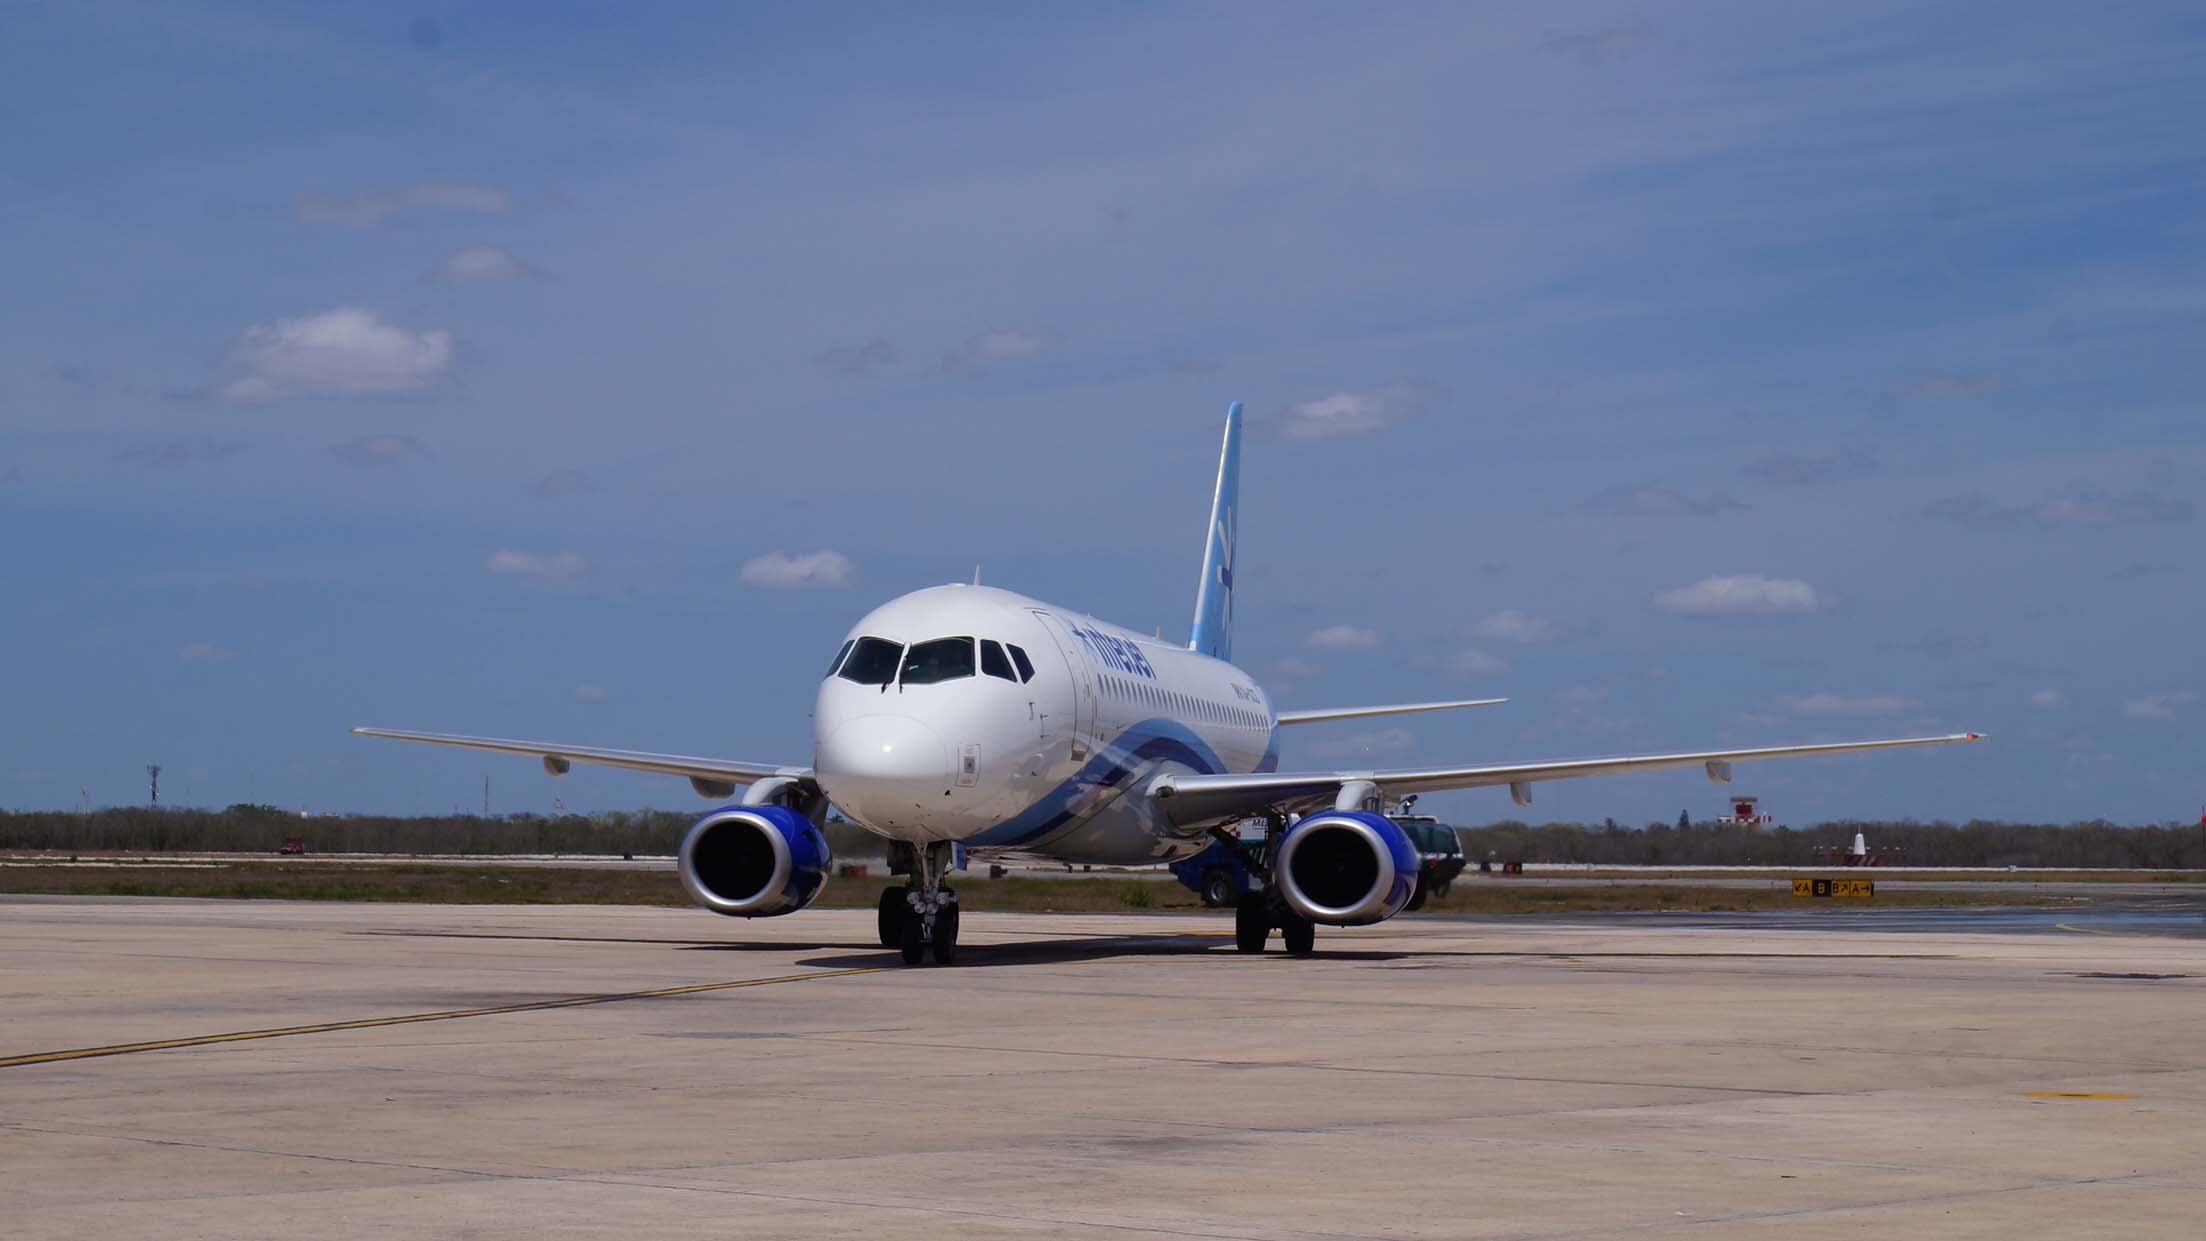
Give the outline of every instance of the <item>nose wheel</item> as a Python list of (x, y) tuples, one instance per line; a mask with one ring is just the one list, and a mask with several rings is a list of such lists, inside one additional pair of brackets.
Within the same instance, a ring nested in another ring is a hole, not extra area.
[(955, 892), (943, 883), (952, 858), (951, 845), (940, 841), (912, 853), (913, 882), (907, 886), (884, 889), (877, 910), (878, 935), (882, 946), (896, 948), (904, 964), (920, 965), (931, 951), (937, 964), (947, 965), (955, 962), (960, 917)]
[(897, 948), (901, 941), (904, 916), (909, 907), (908, 888), (891, 886), (882, 892), (877, 909), (878, 934), (880, 945), (885, 948)]

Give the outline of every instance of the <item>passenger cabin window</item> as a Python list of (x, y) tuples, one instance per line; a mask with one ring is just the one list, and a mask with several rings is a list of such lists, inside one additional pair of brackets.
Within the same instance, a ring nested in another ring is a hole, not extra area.
[(938, 639), (913, 645), (906, 656), (900, 683), (905, 686), (930, 684), (975, 676), (975, 640), (969, 636)]
[(824, 676), (832, 676), (840, 666), (855, 644), (855, 640), (846, 640), (839, 649), (826, 672)]
[(981, 668), (984, 674), (1009, 681), (1017, 681), (1018, 679), (1002, 647), (997, 641), (984, 639), (981, 643)]
[(1006, 643), (1005, 645), (1011, 658), (1019, 673), (1021, 681), (1030, 682), (1035, 676), (1034, 667), (1023, 649), (1017, 645)]
[(901, 644), (870, 636), (859, 638), (847, 648), (847, 655), (842, 659), (837, 673), (841, 678), (861, 684), (885, 686), (894, 680), (897, 666), (904, 649)]

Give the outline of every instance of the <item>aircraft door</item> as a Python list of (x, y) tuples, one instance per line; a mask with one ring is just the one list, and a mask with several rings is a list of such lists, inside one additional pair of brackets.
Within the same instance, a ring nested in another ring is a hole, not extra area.
[(1094, 727), (1096, 695), (1094, 674), (1081, 645), (1062, 620), (1042, 609), (1030, 609), (1048, 633), (1063, 659), (1072, 687), (1074, 711), (1071, 721), (1044, 720), (1043, 726), (1044, 736), (1061, 729), (1067, 731), (1071, 742), (1071, 756), (1075, 759), (1087, 758)]

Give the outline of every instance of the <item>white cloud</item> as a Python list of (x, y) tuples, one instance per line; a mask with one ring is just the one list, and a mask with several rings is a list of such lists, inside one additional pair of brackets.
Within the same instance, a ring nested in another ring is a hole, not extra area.
[(1508, 609), (1488, 616), (1473, 626), (1470, 632), (1474, 638), (1525, 643), (1537, 643), (1549, 641), (1553, 636), (1552, 628), (1546, 621), (1514, 609)]
[(301, 218), (318, 223), (358, 226), (370, 226), (398, 213), (415, 210), (501, 215), (511, 207), (511, 195), (503, 189), (461, 183), (437, 182), (390, 190), (369, 191), (347, 196), (314, 195), (301, 198), (298, 207)]
[(1317, 630), (1308, 636), (1307, 642), (1310, 647), (1323, 650), (1366, 650), (1378, 648), (1382, 643), (1380, 636), (1372, 630), (1347, 624), (1338, 624)]
[(332, 446), (332, 451), (339, 459), (350, 464), (367, 466), (396, 464), (428, 456), (430, 450), (416, 437), (398, 434), (370, 434)]
[(1372, 732), (1353, 734), (1315, 747), (1317, 754), (1333, 757), (1349, 757), (1361, 755), (1392, 753), (1408, 749), (1414, 742), (1413, 734), (1403, 728), (1395, 727)]
[(531, 278), (541, 274), (537, 268), (521, 260), (503, 248), (487, 245), (464, 247), (452, 253), (440, 264), (435, 273), (436, 279), (449, 283), (491, 282)]
[(383, 395), (415, 391), (433, 384), (447, 373), (453, 360), (452, 336), (444, 331), (415, 332), (384, 322), (371, 311), (344, 307), (319, 314), (250, 327), (231, 350), (230, 361), (242, 372), (222, 387), (220, 395), (231, 401), (260, 402), (301, 395)]
[(943, 352), (941, 364), (944, 371), (965, 370), (992, 363), (1035, 356), (1055, 349), (1061, 342), (1054, 335), (1018, 330), (991, 330), (969, 338), (957, 346)]
[(2124, 703), (2122, 710), (2125, 715), (2135, 718), (2155, 720), (2171, 719), (2182, 708), (2194, 702), (2197, 696), (2188, 690), (2171, 693), (2130, 700)]
[(1825, 692), (1787, 699), (1787, 703), (1795, 713), (1806, 715), (1843, 716), (1881, 716), (1899, 714), (1915, 709), (1918, 704), (1912, 699), (1895, 695), (1869, 695), (1849, 696)]
[(1376, 432), (1398, 421), (1422, 395), (1422, 390), (1413, 384), (1396, 383), (1360, 392), (1343, 391), (1294, 405), (1283, 423), (1284, 433), (1292, 439), (1315, 439)]
[(1450, 662), (1450, 667), (1456, 672), (1471, 675), (1489, 675), (1504, 672), (1509, 667), (1506, 662), (1474, 647), (1459, 652)]
[(2056, 707), (2062, 704), (2064, 698), (2059, 691), (2050, 688), (2038, 690), (2031, 694), (2030, 701), (2033, 705), (2040, 707)]
[(486, 559), (486, 568), (495, 574), (550, 579), (565, 579), (580, 575), (587, 567), (583, 558), (572, 552), (542, 554), (510, 550), (498, 550)]
[(1653, 602), (1663, 610), (1684, 615), (1707, 616), (1764, 616), (1805, 614), (1817, 611), (1821, 605), (1813, 586), (1799, 579), (1773, 579), (1755, 575), (1711, 576), (1691, 585), (1658, 593)]
[(755, 557), (744, 564), (739, 575), (744, 584), (763, 589), (823, 589), (848, 587), (851, 583), (854, 565), (846, 556), (832, 549), (792, 556), (778, 551)]

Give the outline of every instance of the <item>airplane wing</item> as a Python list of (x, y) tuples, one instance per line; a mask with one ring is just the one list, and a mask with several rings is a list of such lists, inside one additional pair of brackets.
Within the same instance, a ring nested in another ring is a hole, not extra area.
[(1150, 797), (1167, 802), (1165, 813), (1176, 823), (1191, 824), (1274, 809), (1288, 813), (1330, 807), (1344, 784), (1368, 781), (1387, 797), (1443, 790), (1508, 785), (1519, 804), (1530, 804), (1530, 783), (1587, 776), (1703, 766), (1712, 780), (1727, 782), (1734, 762), (1976, 741), (1980, 733), (1750, 749), (1554, 761), (1477, 767), (1299, 773), (1203, 774), (1167, 771), (1148, 786)]
[(551, 774), (563, 774), (570, 763), (581, 763), (678, 776), (715, 785), (742, 784), (777, 776), (808, 777), (811, 769), (805, 766), (766, 764), (528, 741), (355, 727), (354, 734), (467, 748), (539, 758)]
[(1281, 726), (1325, 721), (1497, 705), (1508, 702), (1505, 698), (1440, 701), (1432, 702), (1278, 712), (1276, 719)]

